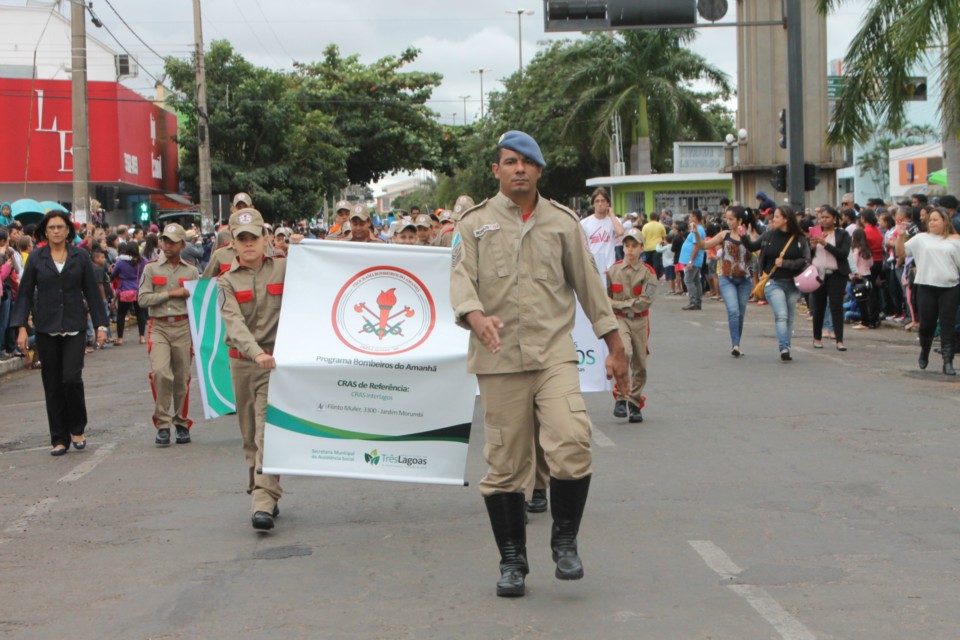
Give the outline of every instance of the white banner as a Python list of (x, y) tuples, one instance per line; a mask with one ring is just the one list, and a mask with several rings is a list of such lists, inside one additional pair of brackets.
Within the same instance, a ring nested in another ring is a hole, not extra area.
[(290, 248), (276, 351), (277, 368), (271, 375), (265, 434), (263, 472), (269, 473), (464, 485), (464, 472), (475, 399), (476, 379), (466, 372), (468, 332), (456, 326), (449, 300), (450, 249), (325, 241), (305, 241)]
[(600, 392), (612, 390), (612, 384), (606, 377), (606, 360), (608, 353), (605, 341), (595, 336), (592, 325), (578, 302), (577, 304), (574, 329), (572, 333), (578, 357), (578, 368), (582, 392)]

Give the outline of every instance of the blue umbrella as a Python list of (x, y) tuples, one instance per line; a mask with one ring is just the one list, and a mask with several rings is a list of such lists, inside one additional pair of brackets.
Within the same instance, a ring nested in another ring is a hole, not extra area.
[(42, 205), (34, 199), (24, 198), (14, 201), (11, 205), (11, 212), (15, 218), (24, 213), (38, 213), (43, 215), (47, 212)]
[(69, 213), (69, 210), (60, 204), (56, 202), (52, 201), (43, 201), (38, 204), (45, 213), (52, 211), (57, 211), (65, 213)]

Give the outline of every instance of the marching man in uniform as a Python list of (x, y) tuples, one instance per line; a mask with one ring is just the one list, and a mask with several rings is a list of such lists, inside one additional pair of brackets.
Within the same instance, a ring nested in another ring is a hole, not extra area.
[(381, 239), (375, 236), (371, 232), (372, 223), (370, 211), (364, 203), (358, 203), (352, 207), (350, 214), (349, 225), (349, 233), (339, 241), (348, 242), (384, 243)]
[(177, 445), (191, 442), (190, 429), (192, 422), (188, 416), (190, 373), (192, 342), (187, 313), (187, 299), (190, 293), (183, 287), (186, 281), (199, 279), (197, 268), (182, 261), (180, 255), (185, 245), (186, 233), (180, 224), (167, 224), (160, 235), (161, 256), (144, 267), (138, 294), (138, 304), (149, 312), (147, 343), (151, 367), (150, 380), (155, 402), (153, 421), (156, 430), (155, 445), (164, 446), (170, 445), (171, 427), (175, 427)]
[(652, 266), (643, 262), (642, 258), (644, 245), (643, 234), (640, 229), (630, 228), (623, 239), (624, 260), (613, 264), (607, 273), (607, 287), (612, 307), (617, 318), (620, 334), (625, 344), (626, 357), (630, 362), (631, 387), (618, 387), (615, 391), (614, 417), (629, 417), (629, 423), (639, 423), (643, 421), (641, 409), (644, 405), (643, 389), (646, 383), (649, 327), (649, 309), (655, 299), (658, 283), (656, 274)]
[[(218, 246), (212, 254), (210, 260), (202, 274), (204, 278), (216, 277), (227, 270), (236, 256), (233, 246), (232, 239), (229, 234), (229, 223), (226, 229), (218, 232), (217, 237)], [(231, 219), (239, 212), (247, 208), (252, 208), (252, 200), (248, 193), (240, 192), (235, 195), (231, 207)]]
[(535, 140), (525, 132), (509, 131), (500, 138), (492, 169), (500, 185), (500, 193), (467, 211), (458, 222), (459, 241), (454, 241), (451, 280), (451, 300), (458, 325), (469, 329), (468, 371), (476, 373), (485, 412), (485, 457), (489, 469), (480, 484), (501, 558), (497, 596), (524, 596), (527, 567), (524, 486), (532, 477), (535, 424), (539, 421), (541, 441), (550, 470), (551, 544), (558, 580), (575, 580), (583, 577), (583, 566), (577, 550), (577, 537), (592, 475), (591, 425), (580, 390), (578, 360), (572, 337), (576, 294), (597, 335), (606, 341), (610, 353), (606, 362), (607, 374), (625, 388), (628, 382), (624, 347), (601, 279), (575, 212), (539, 196), (536, 184), (546, 163)]
[[(221, 314), (226, 328), (226, 343), (229, 349), (230, 367), (235, 392), (237, 413), (248, 472), (247, 492), (252, 495), (252, 524), (254, 529), (264, 531), (274, 528), (274, 519), (279, 515), (278, 502), (282, 495), (279, 476), (261, 473), (263, 457), (264, 432), (270, 371), (276, 367), (273, 352), (279, 321), (285, 277), (286, 259), (267, 255), (263, 218), (255, 209), (247, 209), (231, 217), (231, 226), (237, 257), (219, 280)], [(294, 236), (293, 242), (299, 242), (301, 236)]]

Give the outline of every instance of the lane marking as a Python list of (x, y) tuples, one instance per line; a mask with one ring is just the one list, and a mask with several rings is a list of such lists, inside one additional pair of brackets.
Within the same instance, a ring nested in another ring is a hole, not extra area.
[(116, 448), (117, 442), (110, 442), (96, 448), (89, 459), (78, 465), (72, 471), (61, 478), (56, 482), (61, 483), (73, 482), (80, 479), (95, 468), (101, 462)]
[(614, 447), (616, 446), (614, 442), (604, 434), (595, 426), (593, 426), (592, 431), (592, 439), (598, 446), (603, 447)]
[[(816, 640), (816, 636), (798, 620), (788, 612), (763, 588), (755, 585), (729, 584), (725, 585), (746, 600), (750, 606), (775, 628), (783, 640)], [(733, 580), (742, 571), (725, 552), (711, 541), (690, 540), (688, 542), (708, 566), (724, 580)]]
[(0, 455), (4, 455), (14, 453), (28, 452), (32, 452), (44, 450), (48, 450), (50, 447), (47, 445), (44, 446), (36, 447), (20, 449), (12, 449), (5, 451), (0, 452)]
[[(31, 520), (46, 514), (51, 510), (53, 504), (57, 502), (57, 498), (53, 497), (49, 497), (43, 499), (27, 508), (22, 514), (3, 530), (3, 534), (7, 535), (19, 533), (23, 531)], [(2, 544), (11, 538), (0, 538), (0, 544)]]

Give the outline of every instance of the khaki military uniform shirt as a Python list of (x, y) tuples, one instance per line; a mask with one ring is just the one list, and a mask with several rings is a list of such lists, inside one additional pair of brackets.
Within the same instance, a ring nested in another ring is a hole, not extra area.
[(219, 280), (221, 314), (226, 328), (226, 344), (251, 360), (263, 353), (273, 351), (278, 327), (285, 279), (286, 258), (265, 257), (261, 268), (256, 271), (240, 264), (239, 260), (235, 260)]
[(183, 298), (170, 298), (169, 291), (182, 287), (186, 281), (199, 279), (199, 273), (197, 268), (181, 260), (175, 268), (162, 253), (158, 260), (148, 263), (144, 268), (138, 293), (138, 302), (141, 308), (149, 310), (149, 314), (152, 318), (187, 315), (187, 301)]
[(385, 243), (381, 239), (377, 237), (372, 234), (370, 234), (366, 240), (358, 240), (354, 238), (352, 234), (347, 237), (340, 238), (340, 241), (345, 242), (352, 242), (375, 243)]
[(452, 247), (452, 243), (456, 232), (454, 223), (448, 223), (443, 226), (434, 240), (434, 246), (448, 247)]
[(468, 370), (473, 373), (486, 374), (542, 370), (555, 364), (578, 361), (571, 333), (574, 325), (576, 298), (580, 302), (598, 338), (616, 330), (618, 326), (597, 268), (576, 215), (565, 207), (540, 196), (533, 214), (524, 222), (518, 206), (501, 193), (467, 211), (458, 223), (457, 229), (460, 239), (454, 248), (451, 278), (451, 299), (458, 325), (469, 328), (464, 316), (478, 310), (489, 316), (497, 316), (505, 325), (500, 329), (501, 349), (496, 355), (489, 352), (471, 331), (468, 355)]
[(610, 267), (607, 273), (607, 289), (609, 297), (613, 300), (612, 306), (615, 312), (622, 313), (642, 313), (650, 308), (656, 296), (658, 284), (655, 272), (640, 259), (635, 266), (629, 265), (625, 260), (616, 263)]
[(216, 249), (211, 256), (210, 260), (203, 272), (202, 277), (206, 278), (219, 276), (228, 269), (237, 256), (237, 254), (232, 244), (227, 244)]

